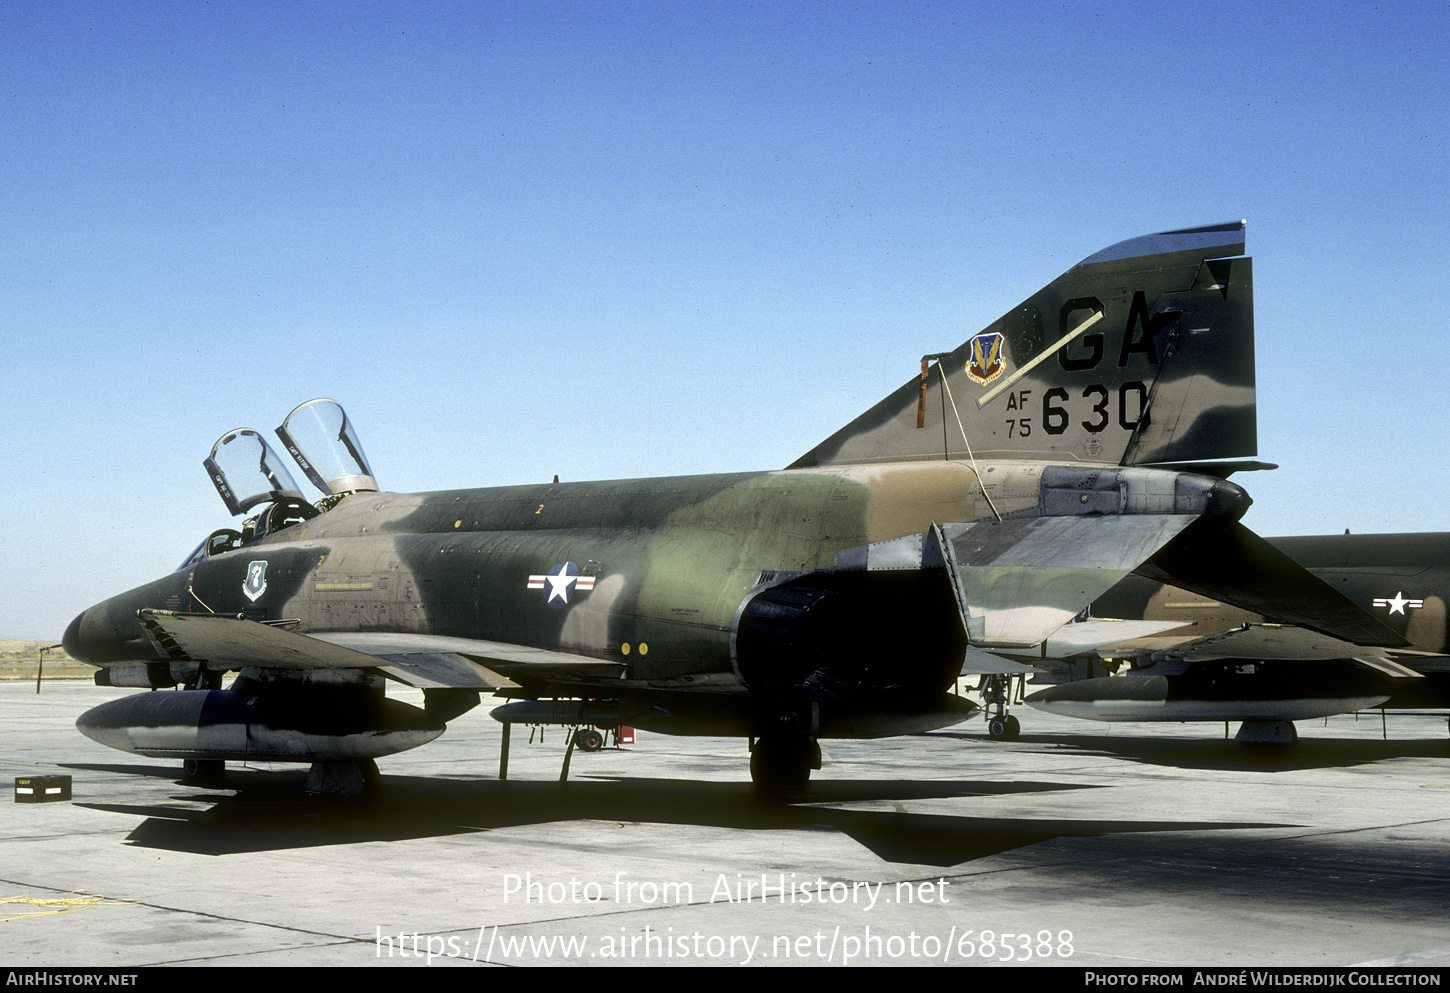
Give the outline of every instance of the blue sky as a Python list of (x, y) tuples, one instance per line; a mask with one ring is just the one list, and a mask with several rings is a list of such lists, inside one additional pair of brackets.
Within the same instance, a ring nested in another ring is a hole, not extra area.
[(1443, 530), (1445, 322), (1450, 235), (1445, 81), (1450, 13), (1447, 3), (1343, 4), (959, 3), (7, 3), (0, 7), (4, 374), (0, 403), (0, 637), (54, 637), (88, 604), (165, 573), (228, 515), (200, 467), (214, 440), (231, 427), (274, 428), (299, 401), (329, 395), (345, 405), (387, 490), (781, 468), (913, 374), (921, 353), (952, 348), (1083, 257), (1132, 235), (1246, 218), (1256, 286), (1260, 457), (1283, 468), (1237, 478), (1257, 499), (1246, 521), (1262, 534)]

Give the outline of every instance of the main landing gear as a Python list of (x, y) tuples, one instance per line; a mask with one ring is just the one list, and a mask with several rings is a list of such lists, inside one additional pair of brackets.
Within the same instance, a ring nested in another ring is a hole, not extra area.
[(352, 796), (359, 796), (377, 789), (380, 784), (380, 775), (375, 761), (370, 758), (356, 760), (334, 761), (313, 761), (303, 788), (307, 793)]
[(225, 779), (225, 762), (220, 760), (186, 759), (183, 763), (183, 779), (189, 784), (204, 786), (213, 786), (218, 785)]
[(793, 735), (772, 735), (751, 740), (750, 775), (759, 793), (771, 799), (788, 799), (807, 792), (811, 770), (821, 769), (821, 754), (819, 745), (815, 738)]

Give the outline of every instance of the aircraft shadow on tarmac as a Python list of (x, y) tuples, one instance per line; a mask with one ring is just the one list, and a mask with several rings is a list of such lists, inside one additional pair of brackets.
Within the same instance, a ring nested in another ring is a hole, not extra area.
[[(1377, 740), (1313, 739), (1305, 735), (1292, 745), (1246, 744), (1220, 738), (1187, 739), (1145, 735), (1059, 734), (1024, 734), (1010, 742), (991, 741), (994, 748), (1071, 749), (1087, 755), (1173, 768), (1273, 773), (1305, 770), (1354, 767), (1393, 759), (1416, 758), (1444, 759), (1450, 756), (1450, 742), (1445, 739)], [(936, 736), (984, 743), (991, 740), (982, 734), (963, 732), (936, 732)]]
[[(836, 808), (830, 804), (997, 796), (1095, 788), (1047, 782), (936, 781), (820, 781), (801, 804), (767, 803), (756, 798), (751, 784), (652, 779), (578, 779), (565, 783), (541, 781), (449, 780), (383, 775), (380, 793), (362, 798), (313, 796), (302, 791), (303, 774), (248, 771), (229, 771), (224, 782), (210, 790), (179, 784), (183, 789), (164, 804), (85, 803), (78, 806), (145, 817), (126, 839), (133, 846), (216, 855), (438, 836), (558, 822), (595, 820), (625, 824), (683, 824), (744, 830), (835, 830), (849, 836), (887, 862), (947, 867), (1057, 838), (1272, 827), (1280, 825), (1224, 821), (1085, 820), (978, 817), (952, 815)], [(173, 779), (176, 770), (134, 766), (106, 768)]]

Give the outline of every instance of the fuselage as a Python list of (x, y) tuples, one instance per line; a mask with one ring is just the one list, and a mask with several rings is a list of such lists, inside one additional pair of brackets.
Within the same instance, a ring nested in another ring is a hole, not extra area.
[[(975, 471), (965, 464), (937, 462), (712, 476), (530, 485), (414, 494), (362, 493), (350, 496), (325, 513), (224, 553), (200, 558), (180, 571), (99, 604), (77, 618), (66, 636), (77, 657), (102, 665), (161, 659), (134, 616), (142, 608), (243, 615), (303, 633), (373, 631), (455, 636), (561, 649), (580, 655), (625, 662), (636, 679), (730, 672), (730, 628), (743, 599), (765, 571), (829, 570), (840, 550), (918, 532), (939, 520), (974, 520), (990, 513)], [(1036, 505), (1041, 465), (980, 466), (1000, 511)], [(569, 578), (549, 572), (564, 565)]]
[[(1208, 513), (1220, 503), (1240, 514), (1247, 500), (1233, 485), (1187, 473), (1048, 463), (939, 461), (790, 470), (764, 473), (519, 486), (416, 494), (358, 493), (319, 515), (220, 554), (200, 556), (175, 573), (95, 606), (73, 621), (65, 641), (77, 657), (104, 666), (167, 661), (168, 655), (136, 618), (138, 609), (241, 615), (302, 634), (374, 632), (468, 638), (548, 649), (623, 664), (631, 680), (657, 681), (709, 675), (727, 680), (744, 676), (733, 639), (746, 595), (776, 575), (832, 571), (841, 552), (925, 532), (935, 523), (1066, 512), (1122, 514)], [(921, 594), (910, 582), (929, 582), (919, 568), (915, 577), (879, 575), (836, 592), (831, 611), (846, 627), (830, 637), (832, 650), (948, 654), (961, 626), (951, 605)], [(940, 658), (930, 665), (930, 684), (944, 689), (955, 672)]]

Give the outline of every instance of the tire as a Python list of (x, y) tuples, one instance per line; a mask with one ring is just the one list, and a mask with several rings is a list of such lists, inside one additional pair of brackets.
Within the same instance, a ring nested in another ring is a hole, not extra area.
[(987, 723), (988, 735), (995, 740), (1012, 740), (1018, 737), (1020, 730), (1020, 723), (1017, 718), (1010, 715), (1004, 715), (990, 718)]
[(756, 740), (750, 763), (751, 777), (759, 793), (771, 799), (785, 799), (803, 794), (807, 791), (814, 757), (814, 746), (810, 739), (787, 737), (763, 737)]
[(200, 785), (216, 785), (224, 779), (225, 769), (225, 762), (220, 760), (188, 759), (183, 761), (183, 777), (185, 781)]
[(585, 729), (576, 733), (576, 746), (583, 751), (590, 752), (596, 752), (602, 749), (605, 744), (604, 734), (595, 729)]

